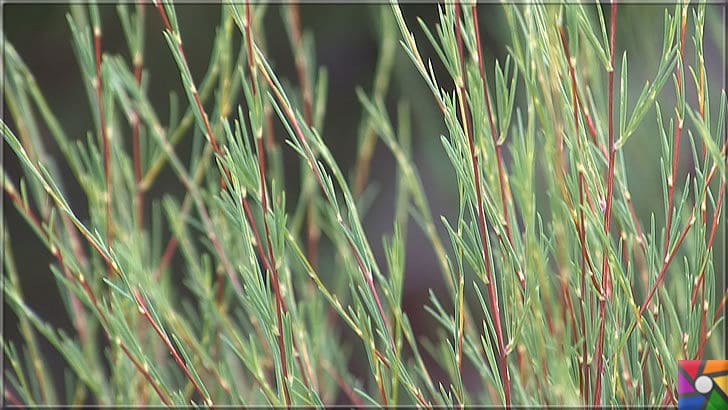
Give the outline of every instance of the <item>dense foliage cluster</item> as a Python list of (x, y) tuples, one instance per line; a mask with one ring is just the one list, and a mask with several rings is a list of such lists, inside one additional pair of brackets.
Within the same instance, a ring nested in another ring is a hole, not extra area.
[[(6, 154), (22, 165), (22, 177), (2, 168), (5, 203), (25, 219), (54, 258), (45, 283), (58, 286), (74, 331), (61, 331), (34, 312), (23, 294), (24, 263), (12, 257), (21, 245), (4, 227), (3, 294), (6, 305), (17, 316), (21, 339), (2, 339), (6, 362), (4, 402), (29, 406), (55, 403), (312, 406), (409, 404), (424, 407), (478, 404), (653, 405), (675, 403), (677, 360), (721, 354), (725, 341), (721, 330), (725, 299), (720, 247), (726, 174), (726, 95), (708, 74), (704, 45), (713, 29), (705, 26), (710, 6), (683, 4), (663, 9), (662, 43), (655, 61), (632, 63), (631, 39), (623, 35), (629, 5), (498, 5), (508, 31), (506, 58), (486, 55), (477, 5), (452, 3), (440, 6), (437, 24), (414, 24), (397, 4), (371, 5), (380, 46), (370, 87), (356, 89), (361, 111), (355, 164), (338, 161), (326, 131), (327, 69), (315, 66), (315, 45), (294, 4), (273, 6), (232, 2), (223, 6), (208, 62), (189, 60), (184, 47), (195, 28), (180, 26), (172, 3), (121, 5), (104, 14), (96, 4), (70, 6), (68, 25), (93, 119), (84, 137), (69, 134), (23, 60), (25, 52), (4, 39), (3, 78), (8, 117), (1, 122)], [(409, 269), (408, 234), (416, 230), (426, 238), (446, 287), (422, 306), (437, 323), (436, 332), (415, 332), (402, 295), (419, 276)], [(378, 144), (396, 163), (392, 229), (382, 242), (366, 232), (369, 173)], [(413, 148), (438, 136), (447, 176), (456, 195), (454, 213), (443, 217), (431, 209), (433, 194), (413, 159)], [(421, 94), (391, 97), (394, 65), (405, 63), (426, 91), (443, 135), (412, 126)], [(296, 76), (283, 79), (269, 57), (263, 18), (288, 34)], [(178, 71), (152, 74), (145, 65), (146, 41), (162, 34)], [(164, 109), (148, 97), (149, 75), (178, 77), (181, 90)], [(121, 22), (129, 54), (106, 53), (103, 22), (112, 16)], [(45, 338), (64, 359), (63, 385), (56, 382), (39, 339)], [(655, 208), (633, 200), (646, 184), (661, 187)], [(185, 194), (158, 193), (160, 174), (171, 174)], [(70, 200), (68, 184), (79, 185), (83, 198)], [(287, 178), (286, 169), (300, 167), (300, 180)], [(649, 81), (634, 89), (634, 78), (647, 73)], [(191, 66), (208, 68), (199, 79), (192, 75)], [(295, 152), (297, 162), (283, 161), (285, 151)]]

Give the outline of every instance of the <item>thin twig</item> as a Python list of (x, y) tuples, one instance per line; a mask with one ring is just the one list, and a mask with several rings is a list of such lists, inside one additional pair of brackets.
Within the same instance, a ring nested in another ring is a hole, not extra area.
[[(299, 7), (296, 2), (292, 2), (288, 5), (289, 15), (289, 19), (285, 20), (289, 23), (289, 29), (291, 37), (291, 43), (299, 86), (301, 92), (304, 122), (310, 127), (313, 126), (313, 107), (311, 87), (308, 79), (309, 69), (304, 51), (304, 45), (302, 40)], [(315, 195), (310, 195), (308, 202), (308, 208), (306, 213), (307, 225), (307, 251), (311, 264), (315, 269), (318, 265), (318, 252), (320, 237), (320, 229), (316, 221), (316, 214)]]
[(687, 16), (686, 13), (687, 7), (684, 7), (682, 16), (680, 42), (679, 47), (679, 60), (676, 69), (676, 78), (677, 82), (676, 91), (676, 113), (678, 117), (675, 125), (672, 164), (671, 172), (667, 180), (668, 190), (668, 201), (665, 230), (665, 236), (663, 248), (663, 255), (667, 255), (673, 219), (675, 184), (677, 176), (681, 136), (683, 125), (683, 119), (679, 109), (681, 98), (685, 98), (681, 94), (681, 85), (683, 81), (681, 69), (683, 58), (683, 49)]
[[(132, 114), (132, 143), (134, 176), (136, 185), (135, 198), (137, 217), (137, 225), (141, 230), (144, 225), (144, 192), (141, 183), (143, 177), (141, 161), (140, 144), (139, 140), (140, 128), (140, 122), (138, 113), (135, 110)], [(137, 49), (133, 57), (134, 75), (137, 86), (141, 86), (143, 63), (143, 53), (141, 45), (137, 45)], [(138, 14), (140, 19), (143, 19), (145, 7), (141, 2), (138, 6)]]
[[(492, 112), (489, 89), (484, 68), (484, 56), (482, 50), (480, 38), (477, 8), (477, 4), (475, 3), (471, 6), (476, 42), (480, 77), (482, 84), (492, 139), (496, 155), (496, 161), (498, 168), (499, 185), (501, 201), (501, 205), (504, 213), (504, 218), (502, 222), (504, 226), (509, 244), (513, 248), (513, 243), (508, 206), (509, 190), (502, 153), (502, 147), (498, 140), (498, 136)], [(515, 271), (522, 288), (525, 289), (525, 277), (522, 271)], [(463, 78), (466, 78), (464, 71)], [(505, 133), (505, 130), (500, 131)]]
[(132, 289), (132, 294), (137, 304), (139, 311), (149, 323), (166, 346), (172, 356), (185, 375), (192, 384), (199, 395), (204, 401), (205, 405), (212, 407), (213, 403), (210, 397), (203, 392), (200, 386), (190, 372), (186, 364), (179, 355), (168, 337), (152, 317), (144, 299), (136, 289)]
[(590, 374), (589, 369), (586, 331), (586, 323), (585, 314), (587, 298), (586, 293), (586, 273), (585, 269), (586, 261), (588, 257), (586, 241), (586, 228), (584, 220), (584, 175), (581, 168), (578, 172), (579, 190), (579, 229), (578, 229), (581, 251), (580, 270), (581, 274), (580, 279), (580, 287), (579, 298), (581, 302), (580, 307), (580, 320), (582, 340), (582, 353), (580, 371), (581, 391), (582, 401), (585, 406), (589, 401), (589, 378)]
[[(318, 183), (321, 188), (325, 198), (329, 203), (333, 204), (333, 200), (329, 196), (326, 189), (321, 175), (312, 154), (311, 149), (296, 117), (291, 108), (287, 103), (280, 90), (276, 87), (274, 82), (260, 62), (259, 63), (260, 71), (263, 75), (268, 83), (273, 93), (274, 98), (278, 101), (284, 114), (290, 122), (294, 132), (299, 141), (304, 147), (304, 154), (310, 168), (314, 174)], [(389, 332), (389, 327), (385, 312), (381, 304), (375, 287), (373, 281), (372, 273), (364, 267), (358, 252), (347, 235), (347, 242), (356, 260), (358, 266), (377, 304), (378, 312), (385, 326), (388, 334)], [(350, 229), (339, 214), (337, 220), (342, 229), (347, 233)], [(394, 350), (395, 346), (393, 338), (389, 334), (390, 342)]]
[[(497, 340), (498, 344), (499, 372), (505, 395), (505, 405), (510, 406), (511, 401), (509, 376), (506, 355), (507, 355), (494, 280), (490, 263), (490, 251), (488, 243), (488, 232), (486, 227), (484, 207), (480, 177), (480, 170), (473, 137), (469, 127), (468, 110), (464, 97), (466, 76), (460, 25), (460, 8), (459, 3), (455, 2), (455, 27), (458, 44), (458, 53), (461, 70), (461, 78), (456, 80), (458, 98), (460, 103), (462, 120), (470, 152), (476, 192), (478, 220), (481, 242), (482, 257), (484, 262), (491, 313), (494, 321)], [(474, 19), (477, 27), (477, 13), (473, 10)], [(484, 87), (487, 95), (487, 87), (484, 81)], [(506, 221), (506, 230), (508, 225)]]
[[(242, 288), (231, 264), (217, 236), (212, 228), (212, 222), (199, 195), (193, 195), (193, 199), (200, 213), (200, 215), (207, 230), (208, 237), (212, 243), (215, 250), (220, 256), (224, 268), (233, 286), (238, 293), (242, 293)], [(200, 99), (196, 86), (192, 85), (192, 92), (195, 103), (206, 131), (206, 137), (216, 155), (220, 158), (223, 156), (213, 133), (206, 113)], [(158, 2), (156, 6), (164, 22), (167, 29), (173, 36), (176, 40), (176, 44), (182, 58), (183, 63), (188, 66), (180, 35), (173, 31), (165, 10), (163, 4)], [(196, 192), (196, 188), (189, 179), (184, 175), (179, 175), (181, 181), (187, 190), (191, 193)], [(162, 147), (169, 156), (176, 157), (176, 156), (169, 143), (164, 143)], [(225, 177), (231, 180), (228, 169), (224, 168)], [(157, 123), (158, 133), (160, 138), (164, 136), (161, 130)]]
[[(111, 159), (109, 141), (109, 137), (107, 133), (105, 116), (104, 112), (103, 89), (103, 81), (101, 69), (102, 60), (101, 47), (101, 38), (102, 34), (100, 26), (94, 26), (93, 30), (96, 77), (94, 83), (96, 91), (98, 113), (99, 115), (99, 134), (102, 140), (103, 148), (105, 190), (104, 197), (106, 216), (106, 236), (107, 248), (111, 250), (113, 234), (112, 231), (111, 206)], [(113, 270), (110, 265), (106, 265), (110, 276)]]
[[(604, 222), (604, 235), (610, 238), (611, 213), (613, 200), (612, 195), (614, 178), (616, 149), (614, 143), (613, 104), (614, 61), (617, 8), (617, 3), (612, 0), (611, 9), (610, 32), (610, 65), (608, 73), (608, 138), (609, 160), (607, 179), (607, 189)], [(610, 267), (608, 261), (608, 250), (604, 248), (602, 263), (602, 288), (604, 294), (600, 295), (599, 306), (599, 328), (595, 353), (596, 365), (596, 382), (593, 404), (597, 406), (601, 405), (601, 387), (604, 359), (603, 355), (604, 335), (606, 323), (606, 302), (611, 299), (611, 286)]]

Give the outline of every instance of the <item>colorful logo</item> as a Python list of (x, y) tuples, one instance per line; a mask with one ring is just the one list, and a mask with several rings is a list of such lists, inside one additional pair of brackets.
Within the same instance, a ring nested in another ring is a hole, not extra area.
[(679, 360), (678, 365), (678, 410), (704, 409), (709, 410), (728, 410), (728, 360)]

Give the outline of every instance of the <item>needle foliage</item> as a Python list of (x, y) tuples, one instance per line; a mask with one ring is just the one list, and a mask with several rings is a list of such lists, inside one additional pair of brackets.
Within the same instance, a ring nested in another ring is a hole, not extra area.
[[(348, 136), (326, 135), (327, 68), (317, 66), (314, 38), (300, 19), (298, 5), (223, 3), (207, 61), (191, 60), (185, 46), (196, 30), (179, 23), (174, 4), (165, 3), (116, 6), (114, 13), (101, 13), (97, 4), (71, 6), (66, 19), (91, 116), (84, 135), (71, 135), (23, 60), (29, 50), (16, 49), (3, 33), (3, 92), (8, 115), (1, 129), (7, 154), (23, 167), (19, 177), (4, 167), (3, 305), (18, 317), (19, 339), (3, 338), (5, 403), (26, 406), (51, 404), (251, 406), (414, 405), (421, 407), (472, 405), (654, 405), (676, 403), (677, 360), (725, 356), (724, 315), (723, 210), (726, 175), (726, 94), (706, 67), (706, 40), (724, 29), (704, 3), (660, 7), (662, 21), (655, 61), (635, 63), (639, 29), (627, 6), (582, 4), (504, 4), (496, 6), (505, 28), (506, 55), (498, 59), (484, 49), (483, 19), (475, 3), (437, 5), (436, 24), (410, 18), (397, 3), (370, 6), (379, 47), (370, 86), (356, 89), (362, 119)], [(11, 211), (21, 215), (54, 259), (42, 285), (56, 287), (73, 328), (61, 330), (36, 313), (24, 295), (24, 262), (12, 256), (22, 247), (5, 223)], [(437, 329), (426, 334), (415, 331), (402, 299), (418, 279), (407, 238), (416, 230), (425, 238), (445, 286), (414, 309), (425, 310)], [(381, 240), (368, 234), (369, 170), (377, 164), (376, 147), (396, 163), (390, 233)], [(454, 208), (447, 216), (433, 210), (433, 181), (423, 178), (412, 153), (433, 138), (442, 156)], [(264, 21), (287, 35), (295, 74), (284, 79), (270, 57)], [(148, 40), (161, 37), (176, 71), (156, 74), (145, 65)], [(155, 76), (173, 76), (181, 87), (163, 107), (151, 100), (148, 86)], [(103, 35), (111, 17), (119, 20), (129, 53), (109, 52)], [(358, 149), (354, 164), (337, 160), (331, 141), (347, 137)], [(413, 124), (423, 103), (443, 134)], [(46, 357), (52, 353), (63, 358), (62, 384)], [(415, 83), (429, 93), (408, 95), (406, 85)], [(405, 91), (393, 103), (391, 82)], [(163, 192), (170, 179), (183, 193)], [(80, 187), (81, 197), (71, 197), (68, 184)]]

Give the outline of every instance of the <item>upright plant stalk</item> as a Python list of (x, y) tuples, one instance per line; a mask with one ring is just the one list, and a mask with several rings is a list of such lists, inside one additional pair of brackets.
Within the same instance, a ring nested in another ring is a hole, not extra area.
[[(657, 290), (661, 285), (665, 278), (666, 271), (686, 237), (688, 232), (695, 222), (696, 218), (698, 203), (695, 203), (691, 211), (690, 218), (673, 246), (665, 256), (662, 266), (654, 283), (647, 295), (640, 309), (639, 314), (640, 318), (649, 306)], [(707, 189), (718, 168), (722, 164), (714, 163), (705, 180), (704, 188), (701, 196), (706, 196)], [(728, 141), (726, 141), (721, 150), (721, 156), (725, 157), (728, 147)], [(721, 184), (721, 194), (725, 187), (725, 178)], [(719, 213), (716, 209), (714, 218), (719, 218)], [(702, 272), (699, 276), (702, 277)], [(714, 221), (715, 225), (718, 223)], [(712, 244), (712, 239), (710, 243)]]
[(683, 125), (683, 114), (680, 109), (682, 105), (680, 101), (684, 97), (681, 92), (683, 79), (682, 72), (683, 50), (687, 16), (687, 7), (683, 7), (680, 36), (679, 53), (679, 62), (675, 71), (677, 84), (676, 91), (676, 112), (678, 116), (676, 120), (675, 128), (672, 165), (671, 172), (667, 180), (668, 190), (668, 202), (663, 250), (663, 257), (667, 257), (674, 207), (674, 199), (675, 185), (677, 176), (681, 136)]
[(136, 289), (132, 289), (132, 294), (138, 306), (139, 311), (149, 323), (151, 325), (155, 332), (164, 343), (172, 356), (184, 373), (187, 378), (192, 384), (199, 395), (203, 399), (206, 406), (211, 407), (213, 406), (212, 399), (206, 394), (193, 376), (185, 363), (179, 355), (168, 337), (156, 322), (149, 312), (147, 305), (144, 299)]
[[(698, 308), (701, 309), (701, 339), (696, 353), (696, 357), (702, 357), (704, 345), (707, 340), (705, 333), (705, 328), (707, 317), (707, 302), (705, 299), (705, 272), (710, 254), (706, 253), (704, 262), (702, 263), (700, 271), (696, 279), (696, 283), (691, 300), (691, 305), (695, 308), (697, 292), (700, 288), (702, 303)], [(698, 75), (699, 77), (698, 84), (696, 84), (698, 101), (698, 111), (701, 121), (705, 121), (705, 86), (704, 81), (705, 63), (703, 55), (703, 23), (696, 25), (696, 35), (698, 40), (696, 44), (698, 59), (699, 71)], [(721, 211), (723, 198), (725, 189), (725, 179), (723, 179), (720, 186), (719, 197), (715, 207), (711, 230), (708, 241), (708, 249), (712, 249), (712, 245)], [(704, 191), (701, 206), (701, 222), (705, 227), (707, 216), (707, 207), (706, 206), (707, 196)], [(705, 159), (707, 152), (707, 145), (703, 141), (703, 159)], [(698, 12), (703, 14), (699, 19), (700, 22), (704, 19), (705, 9), (699, 9)], [(713, 173), (716, 163), (711, 170), (711, 174)], [(725, 152), (725, 142), (722, 151)], [(684, 27), (681, 28), (684, 36)], [(707, 191), (707, 183), (705, 188)]]
[[(74, 280), (86, 295), (101, 321), (103, 332), (109, 342), (113, 342), (120, 347), (136, 368), (150, 384), (164, 404), (171, 405), (169, 397), (164, 393), (149, 372), (148, 365), (142, 365), (132, 354), (124, 342), (117, 336), (112, 335), (109, 331), (110, 325), (109, 320), (96, 295), (89, 285), (82, 272), (72, 272), (68, 269), (69, 278)], [(73, 223), (78, 231), (112, 271), (114, 275), (120, 275), (117, 265), (111, 260), (107, 254), (85, 228), (81, 226), (77, 219), (73, 219)], [(31, 209), (22, 202), (11, 185), (5, 184), (4, 189), (18, 208), (37, 228), (41, 232), (40, 220), (35, 217)], [(66, 266), (61, 250), (55, 244), (49, 243), (50, 250), (59, 263), (61, 267)], [(65, 203), (47, 186), (47, 182), (42, 181), (56, 206), (63, 208)]]
[(301, 89), (303, 113), (304, 120), (308, 126), (313, 126), (313, 105), (311, 89), (308, 79), (308, 67), (304, 52), (302, 39), (300, 18), (299, 7), (299, 3), (292, 2), (287, 6), (290, 14), (289, 27), (291, 31), (295, 67), (300, 89)]
[[(43, 228), (48, 225), (48, 221), (42, 221), (23, 200), (14, 185), (8, 179), (3, 172), (3, 189), (8, 199), (38, 233), (43, 233), (43, 240), (49, 248), (68, 280), (74, 280), (75, 278), (71, 270), (64, 261), (61, 250), (52, 243), (53, 236), (49, 231), (52, 227)], [(49, 401), (49, 388), (50, 381), (47, 373), (43, 371), (42, 366), (41, 353), (34, 334), (24, 318), (20, 318), (20, 330), (28, 344), (28, 350), (32, 360), (34, 375), (38, 381), (41, 398)], [(69, 292), (74, 316), (73, 324), (80, 341), (88, 343), (88, 325), (87, 316), (79, 299), (73, 292)], [(19, 280), (14, 267), (8, 267), (9, 260), (5, 260), (2, 265), (10, 282), (14, 284)], [(10, 243), (4, 243), (3, 250), (5, 258), (9, 258), (10, 252), (8, 252)], [(2, 232), (7, 236), (7, 231)]]
[(586, 296), (586, 271), (585, 266), (588, 256), (586, 241), (586, 226), (584, 220), (584, 174), (580, 168), (578, 172), (579, 190), (579, 236), (581, 252), (580, 265), (580, 270), (581, 274), (580, 279), (580, 320), (582, 340), (582, 353), (580, 371), (580, 385), (583, 405), (587, 405), (589, 401), (589, 382), (590, 376), (586, 333), (587, 335), (585, 313), (587, 307), (588, 299)]
[[(708, 255), (706, 255), (705, 260), (701, 266), (700, 272), (697, 277), (697, 282), (691, 298), (691, 305), (695, 307), (698, 290), (701, 294), (702, 302), (700, 307), (701, 311), (701, 338), (696, 356), (701, 357), (706, 340), (705, 329), (705, 324), (707, 313), (707, 304), (705, 300), (705, 270), (707, 266)], [(712, 249), (713, 241), (714, 241), (720, 218), (722, 208), (726, 182), (724, 179), (720, 186), (718, 199), (715, 206), (710, 233), (708, 239), (708, 249)]]
[[(326, 71), (317, 78), (296, 5), (281, 7), (295, 63), (283, 79), (262, 50), (269, 27), (256, 27), (266, 11), (247, 4), (223, 6), (206, 74), (196, 84), (185, 53), (177, 10), (165, 0), (155, 4), (166, 30), (161, 34), (183, 80), (171, 94), (168, 123), (145, 86), (143, 7), (117, 9), (131, 58), (104, 49), (99, 9), (74, 10), (69, 22), (92, 113), (91, 134), (81, 141), (66, 133), (29, 69), (12, 46), (6, 48), (5, 98), (11, 119), (0, 121), (0, 134), (21, 167), (3, 168), (3, 190), (12, 208), (8, 236), (23, 241), (12, 217), (20, 216), (54, 261), (43, 285), (56, 286), (74, 330), (69, 336), (41, 314), (23, 290), (27, 278), (19, 276), (8, 244), (3, 295), (19, 319), (20, 341), (8, 335), (0, 341), (10, 363), (3, 400), (19, 406), (53, 405), (64, 399), (73, 403), (157, 405), (261, 405), (322, 407), (346, 400), (352, 405), (463, 406), (486, 402), (641, 406), (675, 404), (678, 395), (669, 383), (673, 357), (699, 359), (722, 346), (718, 329), (728, 295), (715, 291), (717, 231), (724, 213), (728, 142), (721, 141), (728, 109), (724, 93), (711, 111), (709, 78), (702, 56), (704, 6), (681, 5), (665, 13), (663, 50), (656, 80), (645, 86), (630, 117), (626, 50), (616, 97), (614, 87), (617, 3), (611, 9), (533, 5), (504, 7), (511, 31), (506, 68), (496, 62), (494, 94), (488, 86), (477, 5), (447, 4), (438, 9), (439, 25), (418, 21), (436, 56), (421, 54), (399, 6), (382, 7), (381, 45), (371, 92), (356, 91), (363, 107), (360, 128), (340, 137), (360, 137), (354, 172), (345, 176), (325, 130)], [(452, 248), (442, 246), (410, 146), (410, 135), (429, 134), (434, 124), (458, 189), (456, 226), (448, 216), (440, 216)], [(387, 265), (382, 268), (367, 234), (361, 195), (378, 137), (392, 153), (399, 176), (395, 180), (394, 234), (382, 241)], [(655, 117), (664, 153), (646, 152), (659, 161), (665, 209), (638, 209), (654, 214), (643, 231), (627, 185), (645, 169), (623, 162), (644, 147), (619, 153), (629, 135), (640, 135), (643, 117)], [(407, 236), (409, 214), (431, 241), (447, 286), (433, 291), (426, 309), (437, 322), (438, 330), (423, 337), (418, 317), (403, 311), (402, 298), (412, 297), (417, 266), (408, 264), (417, 243)], [(274, 111), (287, 134), (285, 140), (301, 161), (304, 185), (300, 192), (284, 178), (281, 152), (273, 134)], [(47, 130), (72, 172), (71, 186), (81, 185), (88, 210), (74, 210), (79, 199), (64, 191), (65, 179), (43, 142)], [(418, 89), (398, 66), (396, 26), (401, 34), (403, 50), (425, 81)], [(149, 195), (162, 172), (174, 175), (184, 194)], [(685, 190), (676, 186), (687, 137), (694, 160)], [(50, 375), (46, 358), (64, 359), (65, 390)], [(665, 96), (676, 113), (666, 130), (659, 104)], [(311, 245), (310, 229), (318, 228), (331, 252)], [(695, 63), (685, 57), (685, 34), (694, 34)], [(692, 75), (698, 102), (688, 100), (686, 69)], [(351, 355), (352, 339), (363, 342), (363, 363)], [(671, 76), (675, 78), (677, 104), (662, 89)], [(193, 153), (183, 161), (176, 146), (185, 137)], [(185, 265), (168, 272), (178, 244)], [(408, 102), (432, 91), (437, 107), (415, 99), (411, 113)], [(390, 97), (399, 97), (396, 124), (390, 118)], [(691, 302), (675, 305), (672, 296), (684, 293), (682, 278)], [(116, 137), (128, 133), (130, 150), (113, 145)], [(38, 335), (48, 340), (55, 352), (40, 351)], [(445, 376), (433, 380), (431, 363), (443, 368)], [(239, 118), (232, 128), (227, 118), (236, 105)], [(322, 268), (334, 268), (333, 277), (312, 265), (319, 256)], [(389, 92), (389, 79), (399, 80), (396, 95)], [(293, 194), (294, 212), (283, 208)], [(470, 387), (475, 372), (482, 387)], [(424, 362), (422, 347), (434, 361)]]
[[(309, 165), (327, 201), (333, 204), (332, 200), (327, 191), (308, 142), (295, 115), (273, 80), (270, 76), (261, 62), (258, 63), (259, 69), (268, 83), (285, 116), (293, 127), (293, 131), (304, 148), (304, 154)], [(365, 267), (355, 246), (347, 236), (347, 243), (363, 276), (371, 294), (375, 301), (380, 318), (386, 328), (393, 350), (396, 350), (396, 346), (392, 337), (389, 333), (390, 326), (374, 284), (372, 273)], [(346, 232), (350, 231), (349, 227), (344, 221), (340, 214), (337, 214), (337, 221), (341, 228)]]
[[(214, 151), (217, 155), (222, 156), (222, 153), (217, 143), (213, 133), (206, 113), (203, 106), (196, 86), (192, 91), (197, 110), (199, 112), (204, 124), (206, 134), (206, 138), (211, 145)], [(177, 49), (185, 62), (185, 64), (187, 60), (179, 33), (173, 30), (165, 10), (162, 1), (154, 1), (167, 30), (175, 37)]]
[[(297, 2), (292, 2), (288, 5), (289, 17), (287, 20), (291, 37), (291, 42), (298, 81), (301, 92), (304, 123), (309, 127), (313, 126), (313, 105), (311, 87), (308, 80), (309, 70), (306, 58), (302, 39), (299, 6)], [(316, 220), (316, 214), (315, 195), (310, 195), (308, 206), (306, 213), (307, 227), (307, 246), (308, 258), (314, 268), (318, 267), (318, 251), (321, 232)]]
[[(109, 137), (107, 133), (106, 119), (104, 112), (103, 89), (103, 82), (101, 66), (102, 62), (101, 41), (102, 33), (99, 21), (95, 21), (93, 28), (94, 45), (95, 67), (96, 78), (94, 84), (96, 90), (98, 114), (99, 114), (99, 134), (102, 140), (103, 148), (104, 177), (105, 185), (104, 199), (106, 216), (106, 235), (107, 247), (111, 250), (113, 237), (112, 226), (112, 215), (111, 208), (112, 204), (111, 189), (111, 161)], [(111, 275), (113, 271), (111, 266), (107, 266), (108, 272)]]
[[(144, 190), (141, 184), (143, 176), (141, 160), (140, 144), (139, 140), (140, 132), (140, 121), (138, 112), (135, 111), (132, 116), (132, 139), (133, 161), (134, 174), (136, 186), (135, 197), (137, 216), (137, 225), (141, 230), (144, 226)], [(142, 74), (144, 63), (143, 42), (141, 38), (138, 38), (135, 52), (133, 56), (133, 67), (134, 75), (137, 85), (141, 87)], [(143, 27), (144, 23), (145, 5), (141, 3), (137, 3), (137, 11), (140, 21), (138, 24)], [(140, 27), (140, 31), (144, 29)]]
[[(233, 286), (237, 291), (241, 291), (241, 287), (230, 262), (217, 236), (212, 228), (212, 223), (198, 195), (194, 200), (203, 219), (205, 226), (208, 230), (208, 235), (215, 249), (220, 256), (223, 265)], [(202, 105), (200, 97), (196, 86), (192, 83), (191, 90), (195, 104), (203, 123), (206, 134), (206, 138), (212, 147), (215, 154), (222, 159), (222, 153), (217, 143), (209, 122), (208, 117)], [(174, 37), (177, 49), (187, 70), (189, 70), (181, 38), (178, 32), (174, 31), (171, 25), (162, 3), (156, 2), (156, 6), (168, 32)], [(190, 192), (195, 191), (194, 187), (187, 177), (180, 176), (183, 183)], [(176, 157), (170, 144), (168, 142), (162, 146), (170, 157)], [(230, 180), (229, 171), (225, 170), (226, 177)], [(167, 248), (174, 249), (174, 245)]]
[[(612, 204), (613, 200), (612, 195), (614, 179), (616, 148), (614, 144), (613, 100), (614, 65), (615, 43), (617, 8), (617, 3), (612, 0), (611, 9), (609, 43), (610, 41), (610, 65), (608, 73), (608, 139), (609, 159), (607, 179), (607, 188), (604, 221), (604, 236), (610, 238), (610, 232)], [(602, 376), (604, 363), (603, 350), (606, 321), (606, 305), (612, 295), (610, 269), (608, 258), (608, 248), (603, 249), (601, 288), (603, 292), (599, 298), (599, 330), (597, 338), (597, 346), (595, 351), (596, 369), (596, 381), (593, 404), (597, 406), (601, 405)]]
[[(485, 216), (480, 178), (480, 169), (472, 133), (469, 126), (468, 109), (464, 95), (465, 91), (467, 74), (465, 70), (465, 64), (463, 53), (462, 34), (460, 28), (460, 3), (455, 2), (455, 27), (457, 39), (461, 78), (455, 80), (458, 98), (460, 104), (462, 121), (470, 152), (475, 185), (477, 202), (478, 224), (481, 240), (482, 256), (485, 266), (491, 314), (494, 320), (498, 349), (499, 372), (505, 395), (505, 406), (510, 406), (511, 401), (510, 384), (507, 362), (507, 355), (501, 322), (496, 289), (489, 257), (490, 253), (487, 228), (486, 227)], [(474, 13), (475, 24), (477, 28), (477, 14)], [(487, 91), (487, 84), (483, 81), (483, 86)], [(482, 55), (480, 55), (481, 65), (482, 70)], [(458, 346), (462, 346), (461, 339)]]
[[(589, 377), (588, 354), (586, 336), (586, 326), (585, 313), (587, 301), (585, 296), (586, 288), (586, 262), (588, 257), (586, 241), (586, 227), (584, 221), (584, 214), (583, 210), (584, 204), (584, 174), (582, 168), (578, 167), (579, 206), (578, 222), (575, 220), (580, 246), (581, 253), (580, 262), (580, 285), (578, 298), (581, 302), (579, 311), (580, 315), (579, 319), (582, 342), (582, 355), (580, 360), (579, 373), (579, 384), (582, 403), (587, 406), (589, 400)], [(570, 74), (574, 125), (577, 136), (577, 144), (581, 147), (581, 138), (579, 138), (579, 101), (574, 64), (569, 49), (563, 25), (559, 25), (558, 30)]]
[[(260, 179), (260, 194), (263, 213), (263, 223), (268, 251), (269, 271), (272, 276), (272, 286), (274, 291), (276, 307), (277, 333), (278, 348), (281, 361), (283, 376), (283, 387), (285, 398), (285, 403), (288, 408), (291, 404), (291, 399), (288, 384), (288, 367), (284, 342), (283, 319), (283, 315), (286, 311), (280, 290), (280, 280), (271, 240), (271, 233), (268, 222), (268, 207), (266, 183), (265, 151), (263, 147), (262, 132), (262, 127), (256, 130), (255, 140), (256, 139), (258, 154), (258, 164)], [(257, 97), (257, 91), (255, 87), (254, 66), (254, 60), (252, 60), (252, 38), (250, 5), (248, 1), (245, 4), (246, 41), (249, 54), (249, 68), (250, 72), (251, 88), (253, 92), (253, 98)], [(251, 219), (249, 222), (252, 226), (254, 222)]]
[[(474, 3), (471, 7), (474, 26), (480, 77), (483, 87), (484, 96), (490, 129), (496, 156), (496, 161), (498, 168), (499, 185), (501, 202), (504, 215), (503, 223), (506, 232), (506, 236), (510, 246), (513, 247), (513, 242), (510, 224), (508, 201), (509, 197), (509, 190), (502, 153), (502, 147), (499, 141), (492, 112), (491, 101), (487, 79), (484, 68), (484, 57), (481, 45), (477, 7), (477, 3)], [(522, 271), (515, 271), (522, 288), (525, 289), (525, 277)]]
[[(475, 185), (478, 192), (478, 214), (479, 218), (483, 216), (482, 211), (482, 203), (480, 199), (480, 191), (479, 170), (477, 166), (477, 159), (475, 155), (472, 134), (470, 128), (469, 109), (464, 97), (467, 77), (463, 52), (462, 35), (460, 27), (460, 5), (457, 1), (455, 4), (455, 26), (461, 77), (456, 79), (457, 93), (461, 116), (461, 120), (470, 149), (474, 167)], [(464, 336), (463, 328), (464, 322), (463, 277), (463, 273), (459, 271), (458, 306), (458, 326), (456, 360), (457, 370), (461, 379), (462, 377), (463, 338)], [(492, 314), (498, 314), (496, 310)], [(484, 235), (483, 230), (480, 235)]]

